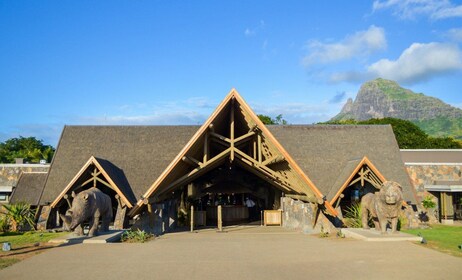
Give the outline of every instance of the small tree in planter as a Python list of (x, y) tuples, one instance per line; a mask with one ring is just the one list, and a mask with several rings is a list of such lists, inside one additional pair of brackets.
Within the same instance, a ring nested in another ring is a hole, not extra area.
[(422, 206), (424, 207), (426, 211), (425, 213), (423, 212), (418, 216), (420, 216), (420, 220), (424, 222), (432, 222), (429, 220), (437, 220), (434, 209), (436, 207), (436, 203), (433, 201), (433, 197), (429, 195), (427, 195), (422, 201)]

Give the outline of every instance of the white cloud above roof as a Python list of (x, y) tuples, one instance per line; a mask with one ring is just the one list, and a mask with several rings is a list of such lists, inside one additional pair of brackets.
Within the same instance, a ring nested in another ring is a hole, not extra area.
[(317, 40), (312, 40), (307, 46), (309, 54), (303, 58), (303, 65), (308, 66), (315, 64), (323, 64), (332, 63), (353, 58), (359, 56), (363, 56), (386, 48), (387, 44), (385, 33), (383, 28), (372, 25), (367, 30), (359, 31), (351, 35), (347, 35), (344, 39), (338, 42), (330, 43), (323, 43)]
[(365, 72), (359, 72), (355, 71), (334, 73), (331, 77), (331, 81), (335, 82), (348, 81), (356, 81), (366, 79), (370, 79), (378, 77), (394, 80), (400, 83), (413, 84), (421, 81), (425, 81), (435, 77), (458, 71), (462, 69), (462, 52), (458, 46), (453, 44), (449, 44), (432, 42), (427, 44), (419, 43), (414, 43), (408, 48), (404, 50), (397, 60), (382, 59), (367, 66)]
[(462, 17), (462, 5), (454, 5), (451, 1), (445, 0), (390, 0), (382, 1), (378, 0), (373, 2), (373, 12), (386, 9), (391, 9), (395, 15), (401, 18), (406, 19), (413, 19), (419, 16), (427, 16), (432, 19), (437, 20), (455, 17)]

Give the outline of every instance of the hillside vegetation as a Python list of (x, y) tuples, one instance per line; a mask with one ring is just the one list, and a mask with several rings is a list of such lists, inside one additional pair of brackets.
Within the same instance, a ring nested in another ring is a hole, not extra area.
[(401, 87), (396, 82), (379, 78), (375, 80), (364, 83), (361, 87), (357, 95), (355, 100), (349, 99), (342, 109), (340, 113), (330, 120), (333, 121), (346, 121), (352, 119), (358, 121), (363, 121), (371, 119), (392, 118), (407, 120), (411, 121), (418, 126), (429, 135), (435, 137), (451, 137), (462, 140), (462, 110), (445, 103), (439, 99), (427, 96), (421, 93), (414, 93), (413, 91)]
[(391, 125), (400, 149), (462, 149), (462, 142), (449, 137), (431, 137), (416, 125), (410, 121), (393, 118), (383, 118), (381, 119), (373, 119), (362, 121), (351, 120), (330, 121), (323, 124), (359, 125), (382, 125), (389, 124)]

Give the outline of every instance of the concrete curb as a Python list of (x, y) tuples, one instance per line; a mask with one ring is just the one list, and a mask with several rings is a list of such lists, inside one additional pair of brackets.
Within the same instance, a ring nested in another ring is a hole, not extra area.
[(99, 235), (94, 237), (82, 236), (76, 236), (71, 232), (69, 235), (53, 239), (49, 241), (50, 243), (61, 244), (76, 244), (80, 243), (89, 244), (100, 244), (111, 243), (120, 241), (121, 236), (124, 230), (110, 230), (112, 231), (102, 233)]
[(420, 242), (422, 241), (422, 237), (417, 236), (401, 232), (398, 232), (393, 234), (389, 231), (385, 234), (381, 234), (381, 232), (374, 229), (347, 228), (349, 229), (342, 229), (342, 231), (346, 237), (350, 237), (356, 239), (367, 241), (382, 242), (405, 241), (411, 241)]

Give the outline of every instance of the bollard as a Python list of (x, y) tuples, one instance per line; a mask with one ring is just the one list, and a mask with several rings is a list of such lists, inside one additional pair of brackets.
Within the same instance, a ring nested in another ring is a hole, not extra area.
[(11, 249), (11, 243), (9, 242), (4, 242), (2, 247), (2, 251), (10, 251)]
[(218, 231), (221, 232), (223, 231), (222, 224), (222, 206), (220, 205), (218, 205), (217, 210), (218, 226)]

